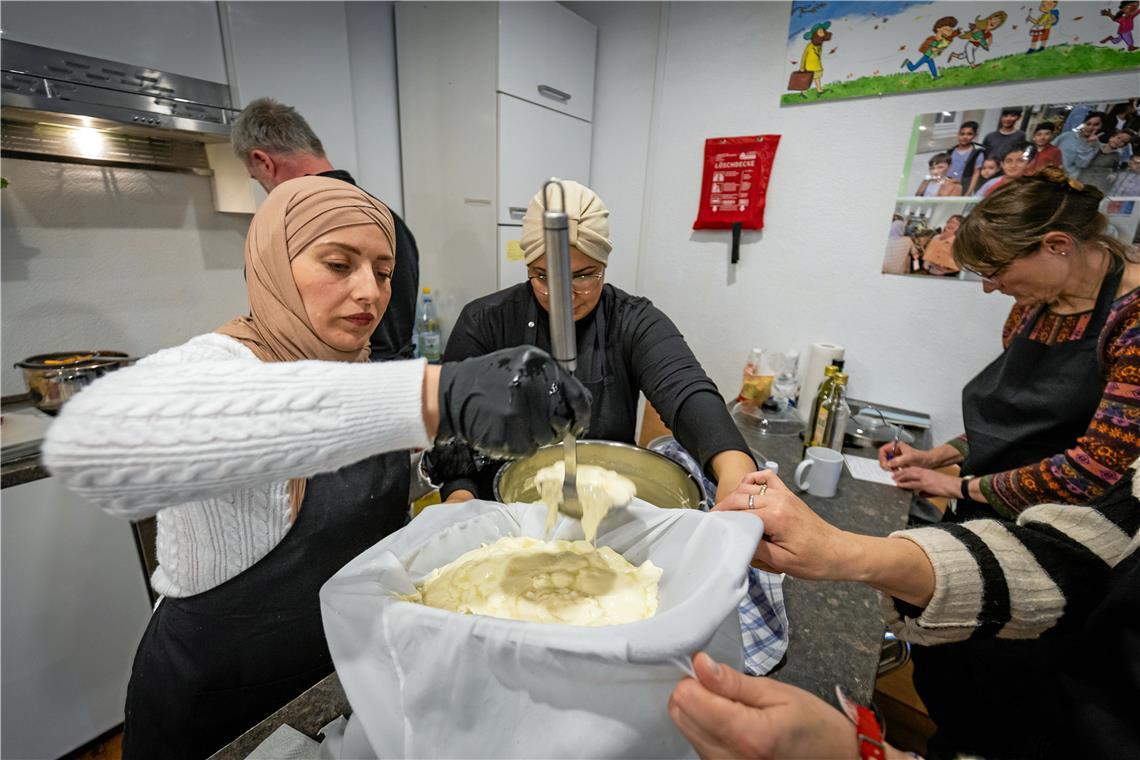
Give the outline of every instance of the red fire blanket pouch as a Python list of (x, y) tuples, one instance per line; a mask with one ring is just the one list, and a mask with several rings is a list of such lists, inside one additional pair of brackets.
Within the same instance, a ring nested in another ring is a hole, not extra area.
[(705, 143), (704, 167), (699, 210), (693, 229), (733, 229), (733, 264), (738, 260), (739, 234), (741, 229), (759, 230), (763, 228), (763, 215), (768, 184), (775, 153), (780, 139), (780, 135), (755, 135), (738, 137), (710, 138)]

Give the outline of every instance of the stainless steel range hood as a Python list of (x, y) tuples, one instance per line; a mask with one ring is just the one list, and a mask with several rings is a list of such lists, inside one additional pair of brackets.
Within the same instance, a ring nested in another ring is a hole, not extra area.
[[(4, 124), (2, 152), (6, 156), (137, 166), (182, 171), (208, 168), (202, 143), (228, 142), (232, 122), (238, 111), (233, 108), (228, 85), (5, 39), (0, 47), (0, 102)], [(95, 129), (107, 149), (97, 156), (64, 138), (68, 128)]]

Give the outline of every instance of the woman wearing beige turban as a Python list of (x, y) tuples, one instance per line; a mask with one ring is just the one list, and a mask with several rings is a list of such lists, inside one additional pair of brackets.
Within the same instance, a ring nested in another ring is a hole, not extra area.
[[(321, 624), (317, 590), (336, 570), (408, 519), (409, 449), (453, 438), (521, 456), (559, 438), (566, 427), (582, 428), (588, 410), (584, 390), (543, 353), (528, 346), (470, 362), (431, 367), (420, 361), (367, 363), (369, 338), (388, 305), (393, 267), (393, 217), (383, 204), (346, 182), (306, 176), (276, 187), (253, 218), (244, 250), (250, 314), (102, 378), (66, 404), (42, 447), (47, 466), (71, 488), (114, 514), (135, 519), (157, 513), (157, 568), (151, 582), (161, 597), (137, 652), (126, 699), (125, 758), (205, 758), (333, 670)], [(549, 403), (552, 383), (563, 390)]]
[[(731, 420), (724, 401), (672, 322), (646, 298), (633, 296), (603, 282), (612, 244), (609, 238), (608, 209), (591, 189), (572, 181), (563, 181), (569, 228), (573, 315), (576, 325), (578, 362), (575, 374), (591, 392), (591, 421), (586, 434), (588, 438), (634, 443), (639, 393), (644, 392), (671, 431), (717, 484), (717, 500), (730, 493), (755, 466), (745, 442)], [(522, 241), (528, 272), (528, 281), (473, 301), (463, 309), (448, 340), (443, 360), (456, 361), (512, 346), (527, 344), (550, 350), (548, 271), (542, 232), (543, 202), (540, 193), (531, 202), (523, 220)], [(429, 467), (434, 481), (443, 483), (443, 498), (453, 502), (492, 497), (492, 482), (499, 463), (480, 466), (462, 447), (454, 445), (433, 450)], [(557, 207), (559, 194), (551, 191), (552, 207)]]

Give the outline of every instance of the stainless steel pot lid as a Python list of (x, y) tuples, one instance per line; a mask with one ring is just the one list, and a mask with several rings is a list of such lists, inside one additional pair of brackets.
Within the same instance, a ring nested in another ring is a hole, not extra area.
[(121, 363), (131, 359), (127, 353), (113, 351), (67, 351), (35, 355), (15, 364), (16, 368), (36, 370), (52, 370), (95, 367)]

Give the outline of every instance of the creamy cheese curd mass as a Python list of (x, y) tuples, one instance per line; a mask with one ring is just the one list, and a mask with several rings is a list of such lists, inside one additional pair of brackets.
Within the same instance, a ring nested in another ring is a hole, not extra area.
[(523, 621), (590, 626), (614, 625), (646, 619), (655, 615), (658, 602), (658, 582), (663, 571), (648, 560), (637, 568), (609, 547), (596, 548), (586, 541), (547, 541), (526, 537), (504, 537), (494, 543), (467, 552), (449, 564), (434, 570), (419, 588), (419, 601), (426, 605), (461, 613), (478, 614)]
[[(594, 544), (599, 524), (611, 508), (628, 505), (637, 492), (633, 482), (614, 471), (594, 465), (581, 465), (577, 468), (576, 487), (579, 503), (582, 509), (581, 523), (587, 541)], [(562, 502), (562, 488), (565, 475), (565, 464), (563, 460), (541, 469), (535, 473), (535, 484), (548, 511), (546, 530), (548, 536), (556, 521), (559, 506)]]

